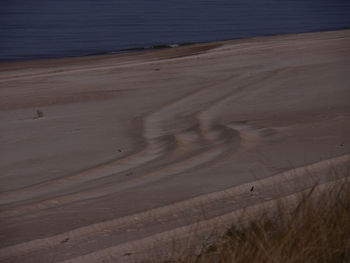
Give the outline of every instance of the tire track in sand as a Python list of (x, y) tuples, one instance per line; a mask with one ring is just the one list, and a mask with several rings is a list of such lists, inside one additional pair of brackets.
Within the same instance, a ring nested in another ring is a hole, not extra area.
[[(90, 169), (74, 175), (65, 177), (16, 190), (5, 192), (0, 194), (0, 205), (4, 205), (24, 200), (28, 200), (35, 197), (46, 194), (50, 194), (61, 191), (67, 188), (87, 182), (127, 171), (134, 168), (155, 160), (170, 152), (171, 145), (163, 138), (168, 138), (182, 132), (189, 127), (193, 126), (193, 123), (187, 121), (189, 115), (201, 110), (205, 107), (205, 104), (209, 103), (226, 95), (221, 93), (231, 92), (232, 87), (218, 92), (220, 86), (224, 86), (225, 82), (237, 77), (236, 75), (222, 81), (219, 85), (215, 86), (210, 83), (205, 86), (178, 99), (147, 115), (143, 119), (143, 129), (142, 136), (146, 143), (146, 148), (142, 151), (115, 161)], [(185, 115), (181, 121), (178, 116), (182, 114)], [(170, 131), (167, 126), (170, 122), (172, 126)], [(191, 102), (198, 100), (195, 106)], [(207, 132), (201, 135), (206, 136)], [(247, 76), (237, 76), (245, 78)], [(211, 144), (217, 144), (213, 141)]]
[[(3, 204), (15, 202), (50, 193), (66, 187), (71, 187), (75, 185), (125, 171), (160, 157), (166, 152), (160, 138), (174, 136), (172, 133), (179, 134), (190, 125), (193, 126), (193, 121), (188, 122), (188, 114), (196, 114), (195, 120), (199, 123), (200, 131), (200, 135), (210, 142), (211, 149), (203, 152), (179, 162), (176, 162), (154, 172), (121, 182), (110, 184), (106, 187), (99, 188), (95, 187), (91, 190), (58, 196), (31, 204), (8, 209), (0, 213), (0, 217), (6, 217), (15, 216), (39, 210), (46, 209), (74, 202), (105, 196), (114, 192), (137, 186), (155, 181), (170, 175), (174, 175), (209, 162), (217, 158), (231, 147), (238, 149), (238, 145), (241, 138), (241, 132), (249, 129), (227, 127), (213, 122), (216, 118), (216, 114), (206, 114), (212, 112), (229, 98), (235, 95), (244, 88), (255, 83), (267, 79), (281, 71), (281, 69), (275, 71), (265, 72), (249, 82), (241, 86), (234, 88), (224, 82), (215, 87), (210, 85), (180, 99), (150, 114), (144, 118), (144, 128), (143, 136), (147, 141), (149, 146), (142, 152), (84, 172), (79, 174), (57, 180), (34, 187), (3, 194), (0, 199)], [(177, 117), (184, 113), (186, 113), (182, 120)], [(196, 106), (192, 104), (193, 100), (197, 102)], [(203, 104), (208, 106), (203, 110)], [(248, 78), (243, 74), (242, 79)], [(226, 79), (228, 81), (237, 76)], [(168, 127), (169, 123), (175, 127)], [(176, 140), (180, 137), (175, 135)]]
[[(329, 169), (337, 167), (349, 166), (350, 162), (350, 154), (346, 154), (341, 156), (307, 165), (278, 174), (270, 177), (229, 188), (225, 190), (203, 195), (180, 202), (143, 212), (90, 225), (76, 229), (57, 235), (46, 238), (34, 240), (5, 248), (0, 249), (0, 259), (4, 262), (8, 262), (34, 252), (38, 253), (42, 250), (59, 248), (61, 241), (69, 237), (71, 244), (76, 245), (84, 243), (83, 240), (98, 239), (105, 233), (117, 235), (126, 229), (142, 223), (144, 229), (146, 224), (154, 224), (156, 229), (160, 220), (169, 221), (174, 220), (183, 221), (183, 215), (188, 211), (192, 212), (197, 209), (197, 213), (201, 213), (200, 209), (213, 210), (220, 208), (220, 204), (234, 203), (236, 199), (240, 200), (249, 198), (249, 190), (252, 184), (260, 191), (257, 206), (261, 206), (260, 202), (275, 198), (282, 194), (293, 193), (301, 190), (293, 187), (300, 187), (300, 181), (303, 181), (302, 187), (310, 187), (317, 181), (321, 181), (322, 177), (329, 176)], [(96, 254), (105, 257), (111, 253), (108, 248), (106, 251), (101, 250)], [(122, 246), (125, 253), (126, 248), (130, 250), (130, 246), (118, 245), (119, 248), (113, 248), (113, 250), (119, 250)], [(239, 203), (237, 209), (245, 207), (247, 203)], [(174, 211), (182, 211), (182, 214), (178, 213), (178, 217), (174, 219)], [(276, 194), (268, 191), (276, 191), (276, 188), (281, 190)], [(265, 190), (268, 195), (263, 195)], [(164, 237), (166, 234), (159, 234)], [(189, 226), (184, 227), (189, 230)], [(71, 262), (80, 262), (75, 260)], [(310, 174), (314, 175), (311, 178)], [(308, 184), (306, 179), (309, 179)], [(243, 198), (238, 197), (243, 196)]]
[(80, 173), (31, 186), (11, 191), (5, 192), (0, 194), (0, 205), (26, 200), (41, 195), (51, 193), (69, 187), (115, 174), (124, 172), (152, 161), (171, 151), (171, 147), (165, 137), (173, 136), (171, 133), (163, 131), (163, 128), (156, 122), (160, 122), (169, 118), (166, 114), (161, 114), (169, 107), (180, 104), (189, 97), (195, 96), (204, 90), (214, 87), (210, 84), (207, 85), (187, 94), (183, 97), (174, 101), (143, 117), (142, 121), (143, 125), (142, 132), (142, 136), (146, 143), (145, 149), (139, 152), (105, 164), (87, 170)]

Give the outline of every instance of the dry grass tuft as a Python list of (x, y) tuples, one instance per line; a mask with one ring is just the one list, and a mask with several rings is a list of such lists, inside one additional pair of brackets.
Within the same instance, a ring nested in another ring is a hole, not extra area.
[(350, 262), (350, 183), (348, 180), (328, 190), (314, 194), (317, 189), (316, 185), (310, 192), (301, 195), (296, 207), (291, 210), (282, 202), (278, 202), (274, 215), (269, 214), (255, 219), (247, 226), (233, 226), (220, 238), (205, 247), (199, 255), (192, 253), (187, 253), (181, 259), (171, 260), (166, 262), (191, 263), (251, 263), (255, 262), (264, 263), (296, 263), (302, 262), (315, 263), (323, 262), (335, 263)]

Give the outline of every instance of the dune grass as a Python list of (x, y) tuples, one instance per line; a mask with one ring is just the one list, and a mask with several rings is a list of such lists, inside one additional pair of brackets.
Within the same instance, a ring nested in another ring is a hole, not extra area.
[(175, 260), (161, 261), (154, 260), (143, 262), (182, 263), (249, 263), (257, 262), (262, 263), (295, 263), (299, 262), (318, 263), (335, 263), (350, 262), (350, 181), (346, 180), (324, 191), (313, 194), (318, 190), (316, 186), (308, 192), (301, 194), (296, 205), (292, 209), (282, 202), (276, 203), (276, 209), (273, 214), (269, 213), (254, 219), (246, 226), (233, 226), (223, 235), (204, 247), (199, 254), (188, 252)]

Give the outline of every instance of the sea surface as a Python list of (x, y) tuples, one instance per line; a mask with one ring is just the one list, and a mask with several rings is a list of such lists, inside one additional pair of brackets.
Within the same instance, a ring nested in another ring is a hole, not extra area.
[(0, 61), (6, 61), (51, 58), (102, 54), (168, 46), (185, 43), (196, 43), (259, 36), (350, 28), (350, 0), (0, 0)]

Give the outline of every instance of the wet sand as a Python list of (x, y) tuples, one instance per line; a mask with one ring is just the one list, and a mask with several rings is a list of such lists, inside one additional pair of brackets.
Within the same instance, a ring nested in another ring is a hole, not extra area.
[[(349, 166), (350, 154), (350, 30), (257, 38), (194, 45), (149, 52), (91, 57), (9, 63), (0, 63), (0, 170), (0, 258), (2, 262), (125, 262), (132, 252), (130, 247), (156, 236), (164, 236), (175, 229), (181, 229), (203, 220), (214, 220), (247, 206), (255, 206), (312, 186), (315, 180), (325, 183), (331, 180), (330, 169)], [(338, 172), (337, 177), (345, 176), (345, 172)], [(38, 109), (44, 116), (38, 116)]]

